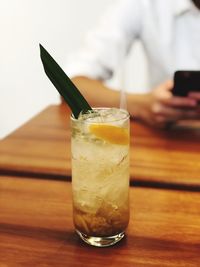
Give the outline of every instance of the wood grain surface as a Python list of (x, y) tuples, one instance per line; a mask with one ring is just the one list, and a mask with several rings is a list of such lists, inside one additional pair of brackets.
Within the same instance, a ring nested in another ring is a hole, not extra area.
[(40, 113), (28, 122), (6, 138), (0, 142), (0, 173), (7, 172), (22, 173), (26, 173), (40, 176), (42, 174), (48, 178), (54, 177), (54, 175), (61, 176), (70, 176), (71, 172), (70, 151), (70, 137), (69, 112), (65, 105), (61, 105), (57, 106), (51, 106)]
[[(185, 127), (184, 124), (173, 129), (163, 130), (154, 129), (133, 120), (131, 122), (131, 168), (130, 173), (132, 182), (139, 185), (189, 189), (196, 190), (200, 190), (200, 128), (197, 123), (192, 127)], [(69, 112), (64, 104), (57, 106), (50, 106), (34, 118), (6, 138), (0, 142), (0, 174), (26, 175), (32, 177), (38, 176), (43, 178), (70, 179), (71, 173), (70, 148), (70, 137)]]
[(72, 219), (72, 207), (71, 182), (53, 180), (12, 177), (8, 177), (0, 176), (0, 267), (30, 266), (54, 266), (58, 267), (65, 266), (89, 266), (93, 267), (102, 266), (138, 266), (154, 266), (195, 267), (200, 266), (200, 259), (199, 255), (200, 247), (200, 196), (198, 192), (193, 192), (159, 189), (131, 187), (130, 192), (131, 212), (131, 216), (126, 238), (116, 245), (108, 248), (97, 248), (84, 244), (77, 236), (74, 231)]

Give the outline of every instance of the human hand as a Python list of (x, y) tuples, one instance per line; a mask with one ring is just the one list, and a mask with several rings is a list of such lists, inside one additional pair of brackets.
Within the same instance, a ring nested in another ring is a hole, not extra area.
[(198, 102), (200, 99), (200, 94), (194, 93), (187, 97), (173, 96), (172, 91), (173, 85), (173, 81), (166, 81), (157, 87), (150, 93), (145, 95), (141, 106), (141, 110), (138, 116), (149, 124), (159, 127), (164, 127), (170, 123), (174, 123), (179, 120), (184, 119), (193, 119), (200, 118), (200, 114), (197, 108)]
[(191, 92), (188, 94), (188, 98), (189, 97), (193, 99), (198, 102), (200, 102), (200, 92)]

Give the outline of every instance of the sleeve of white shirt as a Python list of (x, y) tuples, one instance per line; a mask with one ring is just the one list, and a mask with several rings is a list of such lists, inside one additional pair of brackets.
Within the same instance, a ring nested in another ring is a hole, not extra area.
[(141, 9), (140, 0), (120, 0), (109, 8), (101, 19), (96, 28), (89, 32), (81, 49), (77, 53), (72, 56), (65, 69), (67, 74), (71, 77), (80, 75), (89, 77), (91, 78), (105, 80), (110, 78), (115, 70), (123, 61), (132, 44), (133, 40), (139, 37), (141, 28)]

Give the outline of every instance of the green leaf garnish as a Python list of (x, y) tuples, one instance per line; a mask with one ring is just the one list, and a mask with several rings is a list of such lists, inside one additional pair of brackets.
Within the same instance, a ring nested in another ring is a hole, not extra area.
[(40, 55), (43, 65), (46, 74), (58, 91), (62, 96), (70, 108), (75, 118), (79, 118), (78, 117), (81, 111), (84, 113), (92, 109), (86, 100), (82, 95), (80, 92), (70, 79), (62, 69), (47, 51), (40, 43)]

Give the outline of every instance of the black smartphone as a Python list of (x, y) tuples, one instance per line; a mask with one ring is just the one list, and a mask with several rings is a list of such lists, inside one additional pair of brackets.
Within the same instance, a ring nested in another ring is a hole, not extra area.
[(182, 70), (180, 71), (176, 71), (174, 74), (174, 87), (172, 91), (173, 95), (180, 96), (187, 96), (189, 92), (194, 91), (199, 91), (200, 93), (200, 71), (192, 71), (186, 70)]

